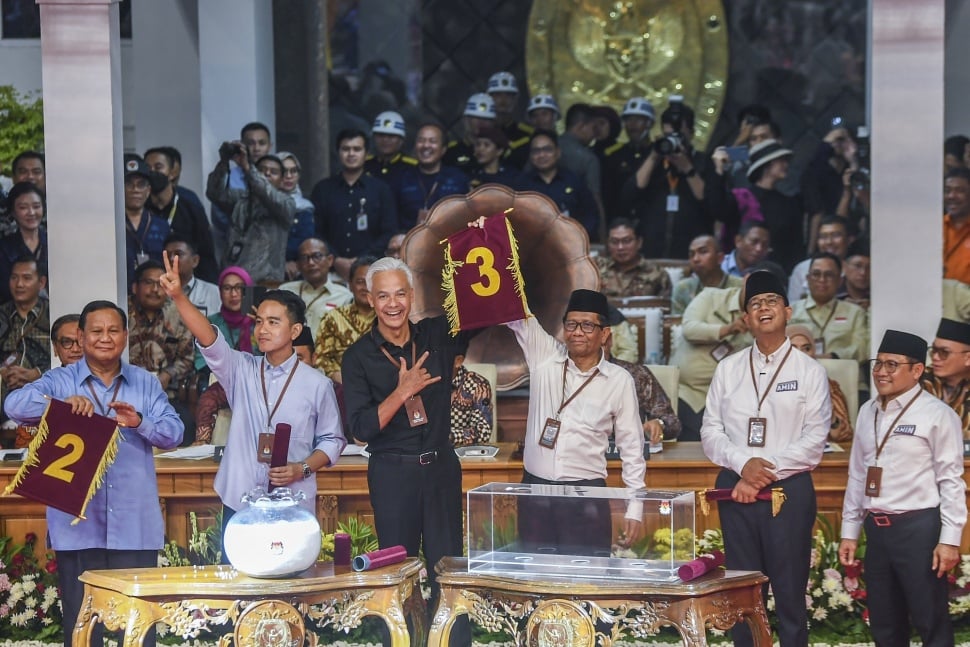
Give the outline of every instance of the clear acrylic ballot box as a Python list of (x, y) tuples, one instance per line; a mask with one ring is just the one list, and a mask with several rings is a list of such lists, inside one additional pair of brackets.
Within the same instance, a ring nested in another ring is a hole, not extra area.
[[(695, 558), (695, 494), (689, 491), (628, 490), (624, 488), (497, 483), (490, 483), (467, 492), (468, 571), (476, 573), (677, 581), (677, 568)], [(624, 532), (626, 518), (640, 519), (640, 537), (631, 542)]]

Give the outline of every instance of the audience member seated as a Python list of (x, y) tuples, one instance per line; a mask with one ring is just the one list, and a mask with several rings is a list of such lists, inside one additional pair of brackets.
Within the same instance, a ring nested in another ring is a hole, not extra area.
[(624, 185), (634, 174), (651, 151), (653, 142), (649, 134), (656, 120), (655, 110), (651, 102), (644, 97), (633, 97), (626, 102), (621, 114), (622, 126), (627, 136), (627, 141), (613, 144), (605, 149), (602, 167), (602, 191), (605, 213), (611, 216), (621, 215), (621, 195)]
[(590, 239), (596, 240), (599, 220), (598, 210), (594, 197), (585, 184), (575, 174), (561, 166), (559, 162), (561, 151), (558, 144), (558, 137), (555, 132), (539, 130), (533, 134), (529, 148), (529, 169), (521, 175), (518, 189), (525, 191), (535, 191), (547, 196), (562, 214), (575, 220), (585, 228)]
[(217, 285), (204, 280), (196, 276), (195, 272), (200, 261), (200, 257), (195, 248), (189, 241), (178, 234), (173, 232), (165, 241), (164, 250), (170, 260), (174, 257), (179, 257), (179, 270), (182, 286), (190, 301), (207, 316), (218, 312), (221, 302), (219, 289)]
[(533, 127), (518, 121), (516, 111), (518, 95), (518, 88), (516, 78), (510, 72), (502, 71), (493, 74), (489, 79), (487, 85), (487, 91), (494, 101), (496, 116), (496, 124), (505, 134), (509, 142), (509, 149), (508, 162), (514, 168), (522, 169), (528, 161), (529, 151), (528, 145), (533, 132)]
[(855, 304), (835, 299), (841, 281), (841, 262), (834, 254), (819, 252), (813, 256), (809, 271), (809, 296), (791, 303), (792, 313), (790, 323), (804, 324), (811, 332), (817, 358), (852, 359), (859, 362), (867, 361), (869, 354), (869, 337), (868, 314)]
[(300, 244), (297, 257), (298, 269), (303, 279), (282, 284), (279, 288), (298, 294), (306, 305), (306, 323), (311, 331), (319, 331), (321, 319), (327, 312), (352, 301), (351, 291), (342, 286), (330, 281), (330, 272), (333, 262), (333, 256), (326, 242), (316, 238), (309, 238)]
[(337, 384), (342, 384), (341, 367), (342, 357), (347, 348), (372, 328), (375, 317), (374, 309), (370, 301), (366, 283), (366, 273), (370, 266), (378, 258), (371, 256), (362, 256), (357, 258), (351, 268), (350, 286), (353, 296), (353, 301), (328, 312), (321, 321), (316, 337), (316, 359), (314, 365)]
[(970, 285), (951, 279), (944, 279), (942, 283), (943, 309), (943, 317), (949, 319), (960, 321), (966, 323), (970, 323)]
[[(231, 266), (224, 269), (218, 278), (221, 305), (218, 311), (208, 315), (209, 321), (221, 331), (223, 336), (233, 349), (252, 353), (254, 348), (252, 342), (253, 319), (250, 313), (242, 311), (245, 290), (252, 288), (254, 284), (248, 273), (241, 267)], [(201, 392), (208, 384), (210, 371), (200, 352), (196, 349), (194, 357), (194, 367), (199, 374), (198, 387)]]
[(0, 303), (5, 303), (11, 299), (9, 279), (14, 261), (24, 256), (31, 256), (43, 265), (47, 265), (48, 257), (47, 232), (43, 225), (46, 209), (46, 201), (43, 192), (35, 184), (28, 182), (21, 182), (14, 185), (8, 195), (8, 202), (16, 227), (14, 231), (0, 239)]
[(462, 121), (462, 139), (449, 141), (442, 160), (442, 164), (459, 169), (467, 175), (472, 176), (480, 167), (474, 153), (477, 139), (484, 128), (494, 127), (496, 116), (494, 102), (488, 94), (482, 93), (477, 93), (469, 97), (465, 104)]
[(57, 318), (51, 326), (51, 342), (56, 356), (61, 366), (68, 366), (77, 362), (83, 357), (79, 333), (79, 322), (80, 316), (76, 314), (67, 314)]
[(735, 248), (725, 256), (721, 264), (721, 270), (733, 276), (742, 277), (751, 272), (755, 266), (765, 261), (771, 252), (772, 243), (770, 230), (762, 221), (750, 220), (741, 224), (737, 234), (734, 239)]
[[(220, 160), (208, 177), (206, 195), (216, 205), (230, 215), (228, 233), (222, 259), (223, 265), (237, 265), (246, 269), (256, 283), (275, 285), (285, 278), (285, 255), (287, 238), (296, 214), (296, 202), (292, 195), (282, 190), (282, 163), (278, 157), (269, 154), (252, 160), (249, 148), (238, 141), (223, 143), (219, 150)], [(227, 184), (230, 160), (241, 169), (245, 179), (245, 188), (236, 188)]]
[[(839, 292), (839, 298), (843, 300), (856, 305), (868, 311), (870, 306), (870, 259), (869, 244), (867, 240), (858, 239), (848, 248), (843, 269), (844, 283)], [(967, 315), (970, 316), (970, 305), (968, 305)], [(944, 298), (944, 307), (947, 302)]]
[(373, 140), (374, 153), (367, 155), (364, 165), (364, 172), (368, 175), (381, 179), (387, 183), (389, 187), (394, 187), (399, 174), (405, 168), (417, 165), (417, 160), (402, 153), (406, 132), (404, 119), (398, 112), (386, 111), (377, 115), (371, 129)]
[(711, 179), (707, 173), (713, 173), (704, 154), (694, 149), (691, 142), (694, 134), (694, 111), (678, 97), (670, 97), (670, 105), (661, 115), (662, 135), (654, 141), (642, 163), (623, 187), (619, 213), (624, 216), (630, 215), (641, 223), (638, 229), (645, 239), (644, 255), (648, 258), (686, 258), (690, 241), (703, 233), (713, 233), (714, 217), (707, 204), (706, 191)]
[[(193, 445), (213, 444), (213, 434), (219, 410), (229, 410), (228, 398), (224, 389), (219, 382), (213, 382), (199, 397), (195, 418), (195, 433)], [(304, 326), (298, 336), (293, 340), (292, 345), (298, 360), (309, 366), (313, 366), (314, 356), (314, 340), (308, 328)]]
[(508, 150), (508, 141), (504, 133), (493, 125), (483, 127), (479, 132), (475, 140), (474, 155), (479, 167), (473, 172), (469, 185), (472, 189), (487, 183), (496, 183), (511, 187), (516, 187), (519, 172), (505, 165), (504, 160), (505, 155)]
[(671, 298), (671, 315), (682, 315), (690, 301), (702, 290), (707, 287), (724, 289), (730, 287), (740, 287), (743, 283), (743, 278), (726, 273), (721, 267), (724, 255), (716, 238), (709, 234), (704, 234), (691, 241), (688, 258), (691, 275), (677, 282), (672, 291)]
[(281, 189), (293, 196), (296, 203), (297, 212), (287, 238), (286, 255), (286, 279), (294, 279), (298, 276), (297, 259), (298, 248), (303, 241), (316, 235), (316, 223), (313, 203), (303, 196), (299, 183), (301, 178), (301, 166), (297, 157), (292, 152), (278, 152), (282, 165), (282, 172)]
[(165, 241), (171, 232), (169, 225), (165, 219), (152, 213), (146, 208), (152, 185), (153, 175), (145, 162), (139, 156), (127, 155), (124, 170), (124, 181), (126, 241), (126, 261), (128, 285), (132, 284), (135, 279), (135, 268), (150, 260), (161, 264)]
[(635, 363), (640, 361), (640, 351), (639, 336), (637, 327), (627, 319), (619, 309), (611, 305), (608, 310), (607, 324), (610, 328), (611, 354), (615, 357), (622, 360)]
[[(0, 378), (3, 387), (0, 401), (4, 400), (9, 393), (38, 378), (51, 367), (49, 301), (42, 295), (47, 279), (46, 267), (39, 263), (33, 256), (27, 255), (18, 259), (13, 263), (8, 283), (13, 300), (0, 305)], [(17, 425), (8, 420), (4, 425), (4, 437), (13, 438)]]
[(927, 366), (919, 380), (922, 388), (947, 404), (957, 413), (962, 423), (964, 439), (970, 439), (970, 324), (945, 318), (940, 321), (937, 333), (930, 351), (931, 366)]
[[(150, 260), (139, 266), (136, 270), (129, 300), (129, 356), (131, 364), (138, 366), (156, 375), (170, 401), (189, 430), (193, 419), (188, 410), (188, 391), (193, 385), (190, 380), (194, 375), (194, 353), (193, 338), (161, 287), (160, 278), (164, 273), (164, 268), (160, 263)], [(185, 444), (191, 443), (191, 434), (186, 434)]]
[(944, 184), (944, 201), (945, 215), (943, 221), (943, 255), (944, 277), (958, 280), (970, 284), (970, 169), (958, 168), (947, 172)]
[(388, 236), (399, 229), (410, 230), (416, 225), (424, 222), (431, 207), (440, 199), (450, 195), (467, 193), (469, 188), (469, 178), (458, 169), (443, 164), (442, 160), (445, 150), (446, 133), (440, 124), (429, 123), (423, 125), (418, 129), (415, 142), (415, 155), (418, 161), (417, 165), (403, 170), (396, 189), (397, 213), (397, 222), (388, 232)]
[(628, 371), (634, 379), (640, 416), (646, 440), (650, 444), (657, 444), (665, 440), (676, 440), (681, 432), (681, 422), (673, 410), (670, 400), (659, 382), (645, 365), (620, 359), (612, 354), (612, 334), (604, 339), (603, 350), (608, 360)]
[(454, 447), (488, 444), (491, 439), (494, 412), (492, 408), (492, 390), (488, 380), (480, 375), (465, 368), (463, 363), (467, 346), (467, 341), (455, 357), (452, 382), (450, 419), (451, 423), (450, 440)]
[(775, 140), (765, 140), (751, 148), (747, 173), (752, 188), (735, 188), (729, 194), (724, 221), (730, 225), (738, 223), (739, 232), (745, 223), (753, 220), (762, 222), (769, 230), (771, 235), (770, 258), (788, 272), (805, 256), (806, 249), (803, 237), (804, 209), (800, 195), (788, 196), (778, 190), (777, 185), (787, 177), (792, 151), (782, 146)]
[[(28, 150), (20, 153), (16, 156), (11, 164), (11, 175), (14, 185), (21, 183), (29, 183), (35, 185), (40, 191), (42, 196), (46, 194), (46, 177), (45, 158), (43, 153)], [(9, 235), (17, 231), (17, 224), (11, 213), (3, 213), (0, 219), (0, 237)], [(42, 225), (46, 227), (46, 214)], [(8, 207), (12, 206), (8, 201)]]
[[(832, 408), (832, 419), (828, 437), (830, 441), (851, 443), (853, 432), (850, 415), (845, 396), (836, 380), (828, 378)], [(786, 329), (786, 333), (793, 347), (811, 357), (815, 357), (815, 346), (811, 331), (805, 326), (798, 324), (791, 324)]]
[(146, 165), (155, 175), (155, 180), (165, 179), (154, 186), (147, 205), (155, 217), (164, 218), (172, 232), (188, 242), (197, 252), (199, 259), (194, 273), (199, 277), (209, 282), (214, 281), (218, 274), (218, 268), (211, 228), (203, 207), (195, 201), (183, 199), (176, 183), (175, 160), (170, 147), (149, 148), (145, 153), (144, 158)]
[(653, 296), (669, 297), (671, 293), (671, 282), (668, 273), (663, 268), (641, 256), (643, 240), (636, 230), (636, 224), (628, 219), (622, 218), (611, 221), (607, 234), (607, 257), (599, 256), (595, 259), (600, 273), (601, 283), (601, 291), (608, 297)]
[[(850, 246), (855, 240), (854, 232), (850, 231), (850, 225), (848, 219), (834, 215), (826, 215), (821, 220), (818, 233), (817, 246), (819, 251), (832, 254), (839, 258), (843, 263), (843, 270)], [(788, 294), (790, 302), (803, 298), (808, 294), (808, 280), (807, 276), (812, 259), (808, 258), (798, 263), (792, 271), (788, 284)], [(838, 298), (843, 298), (844, 290), (840, 289)]]
[[(334, 269), (341, 278), (348, 280), (350, 267), (356, 257), (363, 254), (375, 255), (381, 253), (391, 236), (398, 231), (398, 213), (391, 190), (385, 182), (364, 174), (364, 164), (367, 142), (365, 133), (354, 130), (338, 132), (336, 143), (341, 169), (331, 176), (317, 182), (310, 197), (314, 205), (317, 234), (329, 242), (334, 258)], [(416, 172), (412, 166), (401, 170), (400, 178), (403, 183), (411, 172)]]

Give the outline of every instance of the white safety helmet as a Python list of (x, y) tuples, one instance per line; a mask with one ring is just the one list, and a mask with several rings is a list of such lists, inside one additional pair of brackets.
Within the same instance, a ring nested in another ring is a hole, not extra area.
[(489, 94), (497, 92), (502, 92), (518, 94), (518, 89), (515, 76), (508, 72), (504, 71), (493, 74), (489, 79), (487, 89)]
[(558, 119), (562, 116), (554, 96), (547, 94), (540, 94), (532, 97), (527, 108), (527, 114), (537, 109), (550, 109), (556, 113), (556, 118)]
[(375, 118), (372, 128), (372, 132), (376, 133), (394, 135), (405, 137), (405, 123), (403, 118), (399, 113), (392, 111), (386, 111), (381, 113)]
[(477, 93), (468, 98), (463, 115), (467, 116), (493, 120), (496, 118), (495, 103), (491, 96), (485, 93)]
[(624, 106), (621, 117), (634, 116), (634, 115), (647, 117), (652, 121), (656, 121), (655, 109), (650, 101), (642, 97), (635, 97), (628, 100)]

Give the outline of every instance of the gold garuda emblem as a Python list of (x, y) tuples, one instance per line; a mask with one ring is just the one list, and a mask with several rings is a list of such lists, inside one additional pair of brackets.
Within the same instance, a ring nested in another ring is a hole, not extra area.
[(727, 25), (721, 0), (535, 0), (531, 11), (526, 47), (527, 74), (530, 94), (549, 93), (556, 97), (563, 108), (578, 102), (610, 105), (618, 109), (631, 97), (642, 96), (652, 101), (659, 115), (666, 107), (668, 95), (680, 95), (696, 112), (694, 142), (696, 148), (703, 150), (720, 114), (726, 90), (728, 63)]

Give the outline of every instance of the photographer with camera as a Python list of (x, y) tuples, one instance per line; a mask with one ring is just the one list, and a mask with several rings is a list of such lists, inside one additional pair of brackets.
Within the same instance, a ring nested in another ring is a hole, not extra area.
[(815, 155), (803, 173), (802, 182), (802, 192), (809, 217), (809, 227), (808, 252), (813, 254), (817, 249), (818, 228), (823, 215), (833, 213), (845, 217), (849, 216), (849, 205), (853, 195), (853, 181), (855, 172), (859, 170), (858, 147), (841, 117), (834, 117), (831, 122), (832, 127), (820, 143)]
[(648, 258), (686, 258), (690, 241), (699, 235), (712, 232), (713, 220), (705, 205), (705, 175), (708, 169), (704, 154), (694, 150), (691, 144), (694, 125), (694, 111), (683, 103), (683, 97), (675, 95), (669, 98), (669, 107), (661, 115), (663, 134), (653, 142), (648, 155), (634, 175), (623, 187), (621, 201), (621, 213), (630, 213), (641, 222), (640, 230), (644, 239), (644, 255)]
[[(297, 210), (296, 203), (292, 195), (281, 189), (283, 164), (275, 155), (263, 155), (252, 164), (249, 149), (240, 141), (223, 142), (219, 150), (220, 160), (208, 178), (206, 196), (221, 209), (230, 214), (229, 231), (222, 257), (223, 264), (241, 266), (249, 272), (255, 282), (276, 285), (285, 278), (285, 257), (287, 238)], [(227, 182), (231, 160), (243, 171), (246, 187), (241, 189), (229, 186)]]

